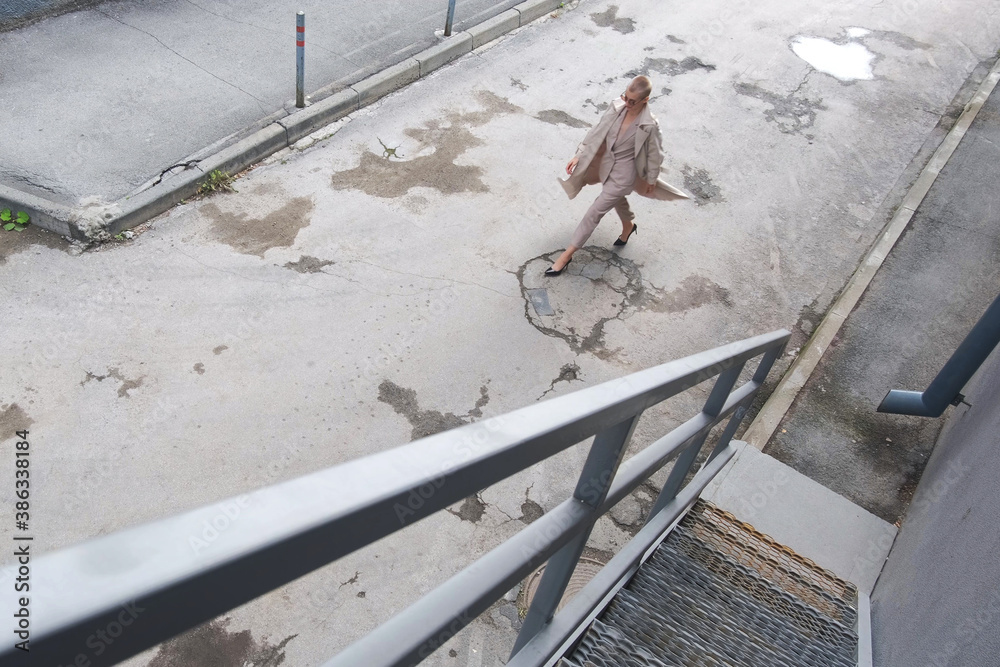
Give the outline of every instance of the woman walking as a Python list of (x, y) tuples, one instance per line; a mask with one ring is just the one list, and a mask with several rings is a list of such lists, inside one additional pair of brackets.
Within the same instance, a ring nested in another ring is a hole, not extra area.
[(652, 85), (648, 77), (638, 75), (630, 84), (619, 100), (614, 100), (605, 115), (589, 132), (566, 167), (569, 178), (560, 182), (572, 200), (584, 185), (602, 183), (602, 191), (580, 222), (567, 248), (546, 272), (545, 276), (559, 276), (576, 251), (585, 244), (605, 214), (614, 208), (622, 222), (622, 233), (614, 245), (623, 246), (638, 229), (625, 196), (633, 192), (661, 200), (688, 199), (688, 195), (658, 178), (663, 157), (661, 133), (656, 119), (649, 110), (647, 104)]

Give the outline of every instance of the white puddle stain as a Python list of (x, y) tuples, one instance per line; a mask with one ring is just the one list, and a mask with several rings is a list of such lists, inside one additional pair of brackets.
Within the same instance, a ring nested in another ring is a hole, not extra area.
[[(795, 54), (807, 62), (816, 70), (830, 75), (842, 81), (869, 80), (874, 78), (871, 62), (876, 56), (862, 44), (850, 41), (844, 44), (838, 44), (823, 38), (797, 36), (792, 39), (792, 49)], [(847, 34), (852, 38), (861, 37), (871, 32), (863, 28), (847, 28)]]

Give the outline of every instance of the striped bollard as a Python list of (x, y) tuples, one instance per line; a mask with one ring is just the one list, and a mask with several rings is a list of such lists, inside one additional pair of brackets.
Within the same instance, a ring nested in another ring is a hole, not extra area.
[(304, 108), (304, 57), (305, 35), (305, 14), (302, 10), (297, 13), (296, 28), (297, 67), (296, 88), (296, 108)]

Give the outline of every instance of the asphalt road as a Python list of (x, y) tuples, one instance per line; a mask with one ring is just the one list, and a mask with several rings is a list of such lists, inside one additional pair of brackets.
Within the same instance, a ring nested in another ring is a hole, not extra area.
[(0, 4), (0, 30), (6, 30), (57, 15), (92, 5), (99, 4), (102, 0), (51, 0), (3, 0)]
[(1000, 193), (995, 185), (1000, 177), (1000, 90), (995, 89), (914, 215), (905, 231), (800, 394), (765, 451), (891, 523), (903, 517), (947, 415), (934, 419), (876, 413), (875, 409), (890, 389), (924, 390), (996, 296), (1000, 279), (1000, 227), (997, 223)]
[[(118, 199), (193, 154), (251, 126), (295, 100), (295, 12), (306, 11), (306, 93), (348, 85), (437, 42), (433, 31), (444, 29), (448, 0), (415, 0), (387, 3), (347, 0), (337, 2), (248, 0), (123, 0), (52, 17), (0, 35), (0, 182), (68, 205)], [(514, 6), (518, 0), (459, 0), (456, 10), (455, 31), (473, 25)]]

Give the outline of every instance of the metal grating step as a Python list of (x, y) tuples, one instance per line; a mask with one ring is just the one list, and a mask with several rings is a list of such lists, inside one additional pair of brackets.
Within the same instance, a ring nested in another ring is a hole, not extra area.
[[(852, 626), (842, 622), (856, 617), (857, 611), (845, 602), (856, 593), (853, 587), (742, 523), (701, 501), (648, 559), (562, 663), (570, 667), (614, 667), (633, 665), (784, 667), (854, 667), (856, 663), (857, 637)], [(732, 526), (751, 531), (748, 548), (737, 541), (739, 534)], [(778, 587), (778, 582), (788, 584), (795, 594)]]
[[(697, 588), (691, 588), (692, 594), (697, 594), (700, 587), (728, 608), (735, 609), (732, 619), (748, 628), (760, 628), (761, 641), (781, 629), (780, 641), (801, 644), (800, 651), (809, 652), (816, 648), (825, 654), (832, 651), (852, 657), (858, 639), (853, 631), (837, 624), (757, 575), (752, 571), (732, 562), (726, 563), (716, 554), (688, 538), (674, 540), (649, 560), (650, 574), (656, 574), (663, 578), (658, 584), (666, 586), (676, 583), (696, 582)], [(719, 559), (713, 568), (705, 567), (707, 559), (713, 557)]]
[[(596, 620), (591, 631), (587, 634), (571, 657), (562, 659), (561, 667), (625, 667), (655, 665), (666, 665), (670, 667), (696, 665), (700, 667), (726, 667), (727, 663), (724, 657), (715, 653), (709, 648), (701, 647), (695, 638), (689, 635), (682, 629), (658, 629), (659, 633), (647, 633), (642, 628), (635, 626), (629, 628), (630, 632), (623, 632), (619, 627)], [(650, 655), (648, 659), (636, 660), (636, 655)]]
[(710, 572), (718, 583), (723, 582), (749, 596), (755, 604), (765, 607), (772, 613), (782, 615), (805, 636), (814, 641), (821, 641), (831, 648), (840, 649), (846, 646), (853, 650), (857, 640), (853, 630), (829, 618), (759, 575), (757, 571), (746, 568), (695, 539), (679, 531), (664, 549), (682, 554)]
[[(638, 645), (631, 641), (621, 632), (613, 626), (605, 625), (598, 620), (594, 622), (601, 629), (601, 633), (594, 633), (592, 637), (586, 638), (589, 643), (587, 652), (590, 657), (581, 664), (564, 658), (563, 663), (566, 667), (581, 667), (585, 665), (612, 664), (630, 667), (668, 667), (677, 663), (669, 660), (668, 656), (656, 656), (642, 646)], [(721, 665), (721, 663), (704, 663), (706, 664)], [(598, 659), (601, 663), (593, 662)]]
[(679, 527), (740, 564), (755, 570), (762, 576), (843, 625), (853, 628), (857, 618), (857, 591), (855, 586), (754, 529), (752, 525), (741, 521), (731, 514), (699, 499)]
[(697, 654), (709, 650), (721, 657), (721, 664), (775, 665), (788, 664), (820, 665), (841, 663), (823, 660), (833, 651), (828, 647), (812, 641), (783, 617), (755, 604), (755, 600), (735, 590), (717, 584), (710, 573), (680, 554), (659, 553), (659, 563), (651, 564), (642, 578), (637, 578), (630, 590), (619, 598), (619, 606), (605, 615), (605, 621), (621, 627), (630, 625), (637, 618), (650, 630), (668, 627), (691, 638), (690, 647)]

